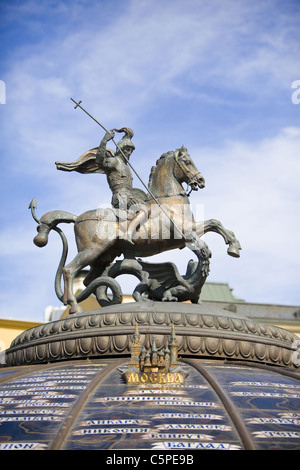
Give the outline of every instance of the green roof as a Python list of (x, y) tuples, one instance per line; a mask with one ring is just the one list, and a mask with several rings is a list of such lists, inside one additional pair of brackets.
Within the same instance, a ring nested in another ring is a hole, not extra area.
[(202, 288), (200, 297), (200, 301), (209, 301), (232, 302), (243, 302), (243, 300), (236, 297), (232, 294), (232, 290), (227, 283), (210, 282), (206, 282)]

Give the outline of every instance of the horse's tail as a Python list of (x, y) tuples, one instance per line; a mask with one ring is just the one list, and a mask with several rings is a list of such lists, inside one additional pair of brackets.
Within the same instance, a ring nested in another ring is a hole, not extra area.
[(49, 233), (52, 229), (56, 229), (57, 225), (60, 223), (75, 223), (77, 219), (77, 216), (67, 212), (59, 210), (54, 210), (56, 211), (51, 211), (43, 215), (39, 221), (39, 224), (37, 228), (38, 233), (35, 237), (33, 241), (36, 246), (41, 247), (46, 246), (48, 242), (48, 237)]

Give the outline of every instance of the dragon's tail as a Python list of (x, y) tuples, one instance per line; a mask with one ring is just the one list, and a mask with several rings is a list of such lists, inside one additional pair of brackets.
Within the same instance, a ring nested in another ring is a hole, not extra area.
[(35, 245), (39, 247), (43, 247), (47, 245), (49, 232), (53, 229), (60, 223), (76, 223), (77, 216), (67, 212), (59, 210), (54, 210), (56, 211), (51, 211), (43, 215), (39, 221), (39, 224), (37, 228), (38, 233), (35, 237), (33, 241)]

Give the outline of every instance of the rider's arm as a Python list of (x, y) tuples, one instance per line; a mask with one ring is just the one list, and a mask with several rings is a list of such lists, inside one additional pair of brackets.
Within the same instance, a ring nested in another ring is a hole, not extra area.
[(96, 156), (96, 163), (101, 167), (105, 166), (109, 166), (109, 165), (111, 158), (107, 158), (107, 152), (106, 145), (108, 141), (113, 139), (115, 134), (114, 131), (108, 131), (103, 138), (99, 146)]

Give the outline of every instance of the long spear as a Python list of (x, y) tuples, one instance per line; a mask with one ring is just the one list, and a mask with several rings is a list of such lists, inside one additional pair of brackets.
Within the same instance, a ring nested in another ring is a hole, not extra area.
[[(186, 237), (185, 236), (181, 230), (166, 212), (162, 206), (154, 195), (141, 178), (132, 165), (119, 146), (115, 141), (114, 139), (111, 139), (121, 153), (123, 157), (137, 177), (156, 203), (164, 213), (182, 237), (183, 238), (187, 241)], [(108, 130), (97, 120), (84, 108), (81, 106), (82, 100), (81, 100), (77, 102), (72, 98), (70, 98), (75, 104), (74, 110), (78, 107), (82, 110), (92, 119), (106, 132), (108, 132)]]

